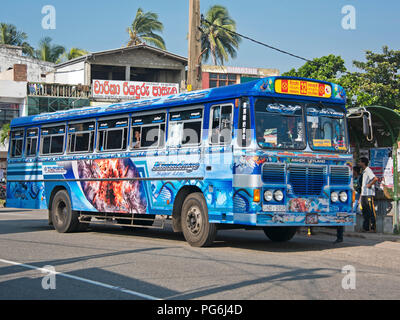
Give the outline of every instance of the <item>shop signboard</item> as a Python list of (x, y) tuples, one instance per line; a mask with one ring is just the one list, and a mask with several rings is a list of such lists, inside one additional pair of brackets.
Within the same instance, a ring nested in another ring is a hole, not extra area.
[(179, 84), (173, 83), (156, 83), (148, 82), (126, 81), (93, 80), (92, 91), (93, 98), (114, 99), (133, 100), (149, 98), (154, 98), (171, 95), (179, 93)]

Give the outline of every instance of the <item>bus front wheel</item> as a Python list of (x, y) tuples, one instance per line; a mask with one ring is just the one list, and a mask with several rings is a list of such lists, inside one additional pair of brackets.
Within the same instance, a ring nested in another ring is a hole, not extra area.
[(265, 234), (271, 241), (276, 242), (285, 242), (290, 240), (293, 238), (297, 231), (297, 227), (264, 227), (263, 229)]
[(186, 240), (192, 247), (206, 247), (212, 245), (215, 239), (217, 232), (217, 228), (215, 224), (209, 223), (208, 210), (206, 202), (202, 193), (191, 193), (185, 198), (182, 208), (181, 224), (183, 233)]
[(87, 226), (86, 224), (82, 224), (78, 221), (79, 216), (78, 212), (72, 210), (70, 198), (66, 190), (61, 190), (56, 193), (53, 199), (51, 206), (51, 218), (54, 228), (60, 233), (68, 233), (78, 231), (83, 231)]

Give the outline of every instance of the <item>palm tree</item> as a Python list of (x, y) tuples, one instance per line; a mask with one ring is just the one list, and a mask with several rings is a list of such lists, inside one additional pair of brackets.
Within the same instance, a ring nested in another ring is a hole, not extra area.
[(5, 146), (9, 139), (10, 131), (10, 123), (7, 123), (3, 125), (0, 131), (0, 145)]
[(34, 49), (25, 41), (28, 37), (26, 33), (21, 31), (18, 31), (16, 27), (12, 24), (0, 23), (0, 44), (4, 44), (18, 46), (22, 47), (23, 53), (30, 56), (33, 56)]
[(206, 14), (205, 20), (202, 25), (202, 50), (204, 53), (203, 60), (207, 61), (211, 55), (211, 59), (216, 66), (219, 62), (222, 66), (230, 57), (234, 58), (237, 56), (237, 51), (241, 38), (236, 34), (231, 32), (236, 32), (236, 23), (229, 15), (227, 8), (219, 5), (213, 5)]
[(58, 63), (71, 60), (88, 54), (89, 52), (83, 49), (82, 49), (74, 47), (68, 51), (64, 52), (64, 54), (57, 60), (57, 64)]
[(51, 44), (52, 40), (50, 37), (44, 37), (39, 43), (39, 47), (35, 52), (35, 58), (45, 61), (56, 63), (64, 52), (65, 52), (65, 48), (61, 46), (57, 45), (53, 45)]
[(127, 46), (133, 46), (145, 43), (151, 44), (155, 46), (164, 50), (166, 49), (165, 43), (162, 37), (154, 32), (163, 32), (163, 25), (158, 19), (158, 14), (151, 12), (144, 12), (140, 7), (137, 11), (136, 16), (131, 26), (127, 30), (130, 38), (128, 42)]

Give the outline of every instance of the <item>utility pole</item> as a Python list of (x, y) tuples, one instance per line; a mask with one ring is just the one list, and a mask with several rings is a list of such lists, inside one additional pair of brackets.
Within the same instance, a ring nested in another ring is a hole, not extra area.
[(188, 68), (188, 77), (187, 82), (189, 91), (194, 90), (198, 90), (202, 89), (201, 74), (201, 41), (200, 22), (201, 18), (200, 11), (200, 0), (189, 0), (189, 39)]

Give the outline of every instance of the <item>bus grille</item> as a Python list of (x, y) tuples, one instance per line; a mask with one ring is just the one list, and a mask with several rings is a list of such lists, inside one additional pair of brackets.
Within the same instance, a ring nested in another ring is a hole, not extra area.
[(262, 169), (262, 179), (265, 184), (285, 184), (285, 165), (283, 164), (265, 164)]
[(295, 194), (299, 196), (304, 196), (321, 195), (325, 182), (326, 171), (326, 167), (318, 166), (300, 166), (290, 165), (288, 172), (289, 172), (288, 181), (291, 185)]
[(350, 176), (350, 171), (349, 167), (345, 166), (332, 166), (331, 169), (330, 185), (349, 185), (351, 177)]

